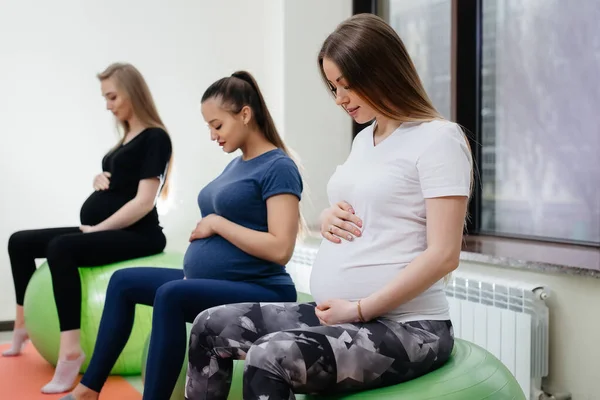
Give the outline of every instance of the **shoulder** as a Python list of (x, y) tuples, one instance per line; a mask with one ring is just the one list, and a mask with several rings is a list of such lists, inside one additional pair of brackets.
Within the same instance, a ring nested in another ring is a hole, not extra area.
[(170, 153), (172, 150), (172, 143), (169, 135), (164, 129), (157, 127), (153, 127), (151, 128), (147, 128), (142, 135), (143, 135), (143, 141), (146, 147), (150, 149), (155, 149), (163, 152)]
[(449, 196), (468, 196), (471, 188), (473, 165), (470, 148), (466, 137), (459, 125), (448, 121), (431, 121), (422, 128), (422, 135), (423, 145), (420, 149), (416, 165), (423, 195), (426, 198)]
[(269, 165), (286, 166), (294, 166), (296, 165), (292, 158), (286, 154), (286, 153), (279, 149), (273, 151), (273, 154), (269, 158), (267, 162)]
[(160, 141), (169, 142), (170, 144), (170, 137), (168, 133), (163, 129), (158, 127), (151, 127), (146, 129), (143, 133), (144, 136), (146, 140)]
[(260, 184), (262, 188), (263, 196), (263, 201), (272, 195), (285, 193), (294, 194), (300, 199), (303, 188), (302, 178), (298, 167), (292, 158), (291, 158), (281, 150), (277, 150), (268, 155), (268, 160), (264, 160), (264, 171), (260, 180)]
[(283, 151), (278, 149), (274, 151), (272, 155), (266, 160), (264, 164), (265, 170), (265, 174), (276, 174), (283, 171), (290, 171), (294, 172), (299, 173), (298, 167), (294, 161)]
[(417, 156), (425, 154), (437, 153), (456, 150), (468, 151), (468, 143), (467, 138), (461, 127), (457, 124), (453, 122), (445, 120), (435, 120), (431, 121), (415, 124), (409, 133), (411, 141), (414, 145), (414, 149)]
[(418, 132), (414, 132), (419, 136), (421, 142), (420, 149), (418, 153), (417, 162), (423, 164), (427, 159), (427, 163), (433, 162), (437, 164), (441, 162), (452, 163), (462, 163), (463, 160), (467, 160), (470, 165), (472, 162), (471, 151), (469, 146), (468, 139), (462, 128), (457, 124), (453, 122), (444, 120), (437, 120), (421, 124)]
[(454, 141), (465, 141), (466, 138), (462, 130), (458, 124), (447, 120), (436, 120), (422, 123), (416, 126), (415, 132), (422, 140), (426, 144), (431, 144), (437, 141), (450, 139)]
[(293, 181), (301, 184), (302, 180), (299, 169), (295, 161), (282, 150), (277, 150), (268, 156), (270, 157), (265, 162), (262, 182), (269, 182), (284, 180)]

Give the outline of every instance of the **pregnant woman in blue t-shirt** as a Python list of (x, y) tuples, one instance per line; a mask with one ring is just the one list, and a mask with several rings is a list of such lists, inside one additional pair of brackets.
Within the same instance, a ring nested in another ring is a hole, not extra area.
[(203, 217), (191, 235), (183, 270), (152, 268), (135, 268), (118, 271), (111, 278), (95, 349), (90, 365), (77, 388), (64, 400), (96, 399), (131, 332), (136, 304), (154, 305), (153, 322), (146, 369), (143, 399), (168, 399), (173, 391), (184, 359), (186, 346), (186, 322), (192, 322), (199, 313), (212, 306), (240, 302), (288, 302), (296, 300), (296, 290), (284, 266), (292, 256), (300, 221), (299, 203), (303, 187), (300, 174), (277, 131), (257, 84), (248, 72), (237, 72), (212, 84), (202, 97), (202, 114), (209, 126), (211, 137), (228, 153), (241, 149), (242, 155), (234, 159), (218, 177), (201, 190), (197, 200)]
[(23, 304), (27, 285), (36, 269), (35, 258), (46, 258), (49, 265), (61, 332), (59, 361), (52, 381), (42, 388), (43, 393), (58, 393), (68, 391), (73, 385), (85, 357), (80, 346), (81, 287), (78, 266), (96, 266), (159, 253), (165, 248), (166, 240), (159, 223), (155, 202), (158, 193), (166, 194), (166, 179), (171, 152), (171, 142), (157, 111), (145, 80), (136, 68), (128, 64), (113, 64), (98, 76), (108, 109), (114, 114), (124, 133), (123, 138), (102, 160), (102, 172), (94, 180), (94, 191), (82, 206), (80, 214), (81, 226), (20, 231), (10, 237), (8, 247), (16, 295), (17, 308), (12, 347), (2, 356), (18, 356), (28, 337), (24, 322)]

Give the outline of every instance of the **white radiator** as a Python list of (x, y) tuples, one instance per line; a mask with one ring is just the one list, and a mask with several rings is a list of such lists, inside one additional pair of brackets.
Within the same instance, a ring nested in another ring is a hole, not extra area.
[(548, 288), (520, 282), (503, 280), (483, 275), (468, 274), (461, 272), (459, 267), (452, 275), (446, 287), (446, 291), (450, 305), (450, 312), (456, 337), (472, 342), (486, 349), (503, 362), (515, 377), (523, 390), (531, 400), (538, 399), (541, 392), (542, 378), (548, 375), (549, 331), (549, 311), (545, 301), (548, 295)]
[[(549, 312), (544, 300), (548, 295), (547, 288), (520, 282), (503, 280), (483, 275), (467, 274), (459, 270), (452, 273), (446, 288), (455, 337), (472, 342), (484, 348), (502, 361), (515, 377), (525, 393), (529, 393), (531, 400), (539, 398), (542, 378), (548, 374), (549, 332), (548, 334)], [(293, 256), (287, 268), (295, 283), (298, 291), (310, 293), (309, 282), (310, 272), (316, 253), (316, 247), (297, 245)]]

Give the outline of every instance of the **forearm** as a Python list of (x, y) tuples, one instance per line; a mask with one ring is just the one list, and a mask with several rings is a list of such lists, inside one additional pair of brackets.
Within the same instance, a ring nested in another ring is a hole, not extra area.
[(378, 317), (396, 308), (402, 304), (409, 302), (452, 271), (458, 266), (458, 259), (454, 255), (446, 254), (443, 251), (431, 249), (427, 249), (417, 257), (399, 273), (395, 278), (382, 288), (361, 301), (361, 308), (364, 318), (368, 320)]
[(222, 217), (216, 217), (213, 223), (213, 229), (216, 234), (222, 237), (243, 251), (255, 257), (283, 265), (287, 264), (293, 251), (294, 243), (287, 243), (288, 241), (278, 237), (268, 232), (262, 232), (247, 228), (232, 222)]
[(116, 212), (102, 222), (95, 226), (94, 229), (98, 231), (123, 229), (134, 224), (150, 212), (154, 206), (154, 204), (140, 199), (136, 197), (125, 204)]

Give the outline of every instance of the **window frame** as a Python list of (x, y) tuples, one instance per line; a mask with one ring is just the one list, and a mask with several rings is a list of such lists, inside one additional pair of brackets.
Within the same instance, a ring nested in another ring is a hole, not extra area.
[[(544, 237), (504, 233), (484, 230), (481, 226), (482, 204), (482, 116), (482, 51), (483, 25), (482, 0), (451, 0), (451, 8), (452, 12), (451, 21), (452, 32), (451, 65), (451, 81), (452, 117), (454, 121), (462, 126), (467, 135), (471, 149), (475, 168), (475, 177), (472, 196), (469, 205), (468, 211), (469, 215), (464, 233), (471, 235), (486, 236), (563, 244), (572, 244), (600, 248), (600, 243), (572, 240), (560, 238)], [(353, 14), (364, 13), (371, 13), (376, 14), (387, 20), (387, 8), (385, 0), (353, 0)], [(365, 125), (353, 124), (352, 134), (353, 138)]]

